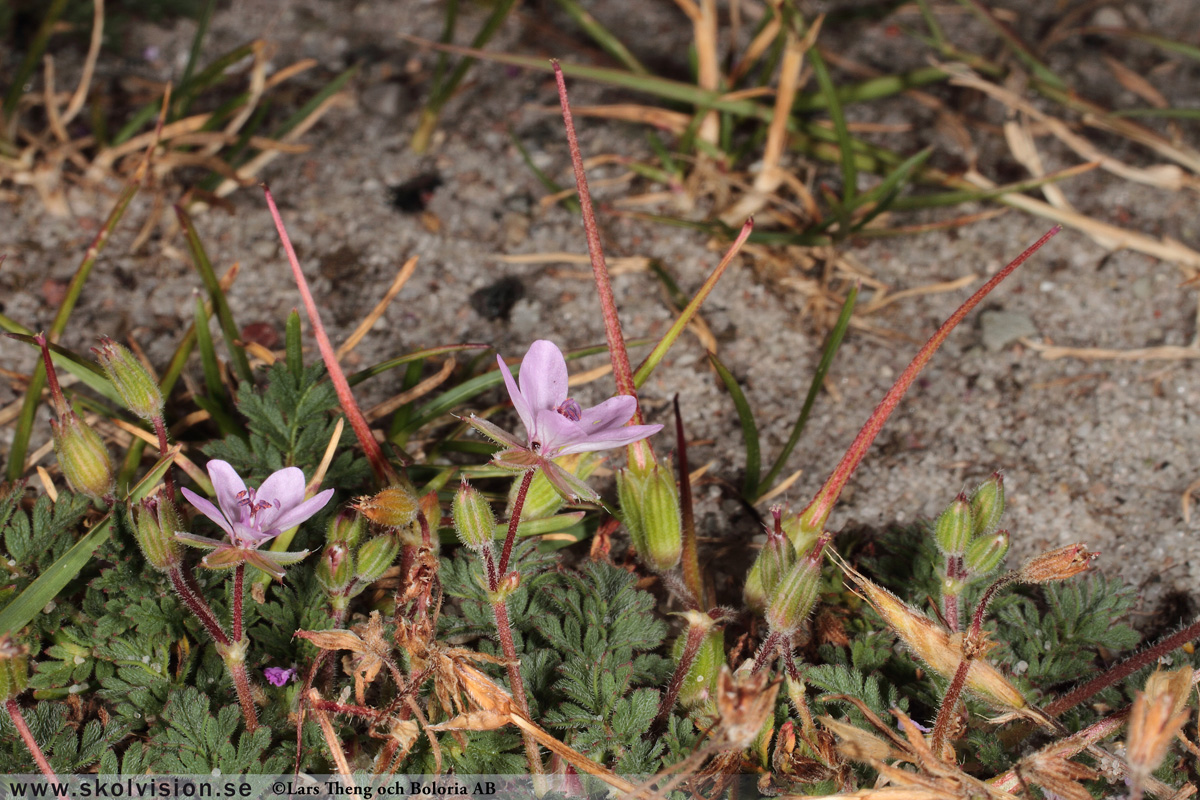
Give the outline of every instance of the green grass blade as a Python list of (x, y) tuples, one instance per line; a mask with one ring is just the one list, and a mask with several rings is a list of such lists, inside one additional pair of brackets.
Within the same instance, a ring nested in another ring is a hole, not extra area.
[[(556, 195), (563, 191), (563, 187), (555, 181), (546, 173), (535, 164), (530, 154), (510, 126), (508, 131), (510, 140), (517, 149), (522, 159), (538, 180), (547, 191)], [(572, 194), (564, 196), (559, 202), (574, 215), (580, 214), (580, 206), (576, 195)]]
[[(130, 203), (139, 190), (144, 172), (140, 169), (123, 190), (107, 219), (87, 250), (68, 287), (64, 299), (53, 320), (47, 336), (48, 341), (54, 341), (62, 334), (92, 269)], [(33, 426), (35, 414), (46, 381), (45, 366), (39, 362), (32, 373), (14, 433), (6, 474), (8, 480), (16, 481), (24, 471), (24, 463)]]
[(234, 370), (239, 381), (252, 382), (253, 378), (248, 359), (243, 348), (236, 344), (240, 337), (227, 302), (195, 227), (186, 211), (181, 206), (175, 205), (175, 211), (186, 236), (193, 263), (210, 296), (219, 321)]
[(1085, 163), (1039, 177), (1007, 184), (990, 189), (976, 189), (960, 190), (901, 198), (897, 199), (891, 203), (892, 210), (906, 210), (957, 205), (964, 203), (990, 200), (1006, 194), (1023, 193), (1085, 173), (1095, 168), (1093, 163)]
[(757, 426), (751, 408), (737, 380), (729, 370), (725, 367), (714, 353), (709, 352), (707, 356), (733, 399), (742, 430), (746, 453), (746, 470), (743, 485), (743, 497), (752, 498), (758, 485), (761, 466), (761, 453)]
[(769, 489), (778, 477), (798, 442), (803, 432), (818, 394), (848, 328), (859, 289), (856, 285), (849, 293), (836, 322), (828, 336), (802, 408), (787, 442), (766, 475), (750, 494), (752, 498), (762, 494), (764, 489)]
[(633, 377), (635, 387), (642, 386), (696, 314), (752, 231), (752, 220), (747, 222), (720, 262), (691, 300), (683, 309), (679, 316), (642, 363), (637, 368)]
[(485, 350), (490, 349), (491, 345), (476, 343), (465, 343), (461, 344), (440, 346), (421, 350), (379, 363), (348, 376), (347, 381), (351, 386), (355, 386), (369, 379), (406, 364), (452, 353), (474, 350)]
[(17, 106), (34, 71), (41, 62), (56, 24), (66, 8), (67, 0), (54, 0), (47, 9), (42, 21), (30, 43), (25, 56), (11, 80), (3, 105), (3, 116), (6, 123), (11, 124)]
[[(435, 87), (421, 113), (417, 128), (411, 141), (411, 146), (415, 152), (423, 153), (428, 147), (442, 109), (451, 98), (475, 61), (475, 57), (463, 57), (449, 78)], [(491, 13), (473, 40), (471, 47), (477, 49), (484, 47), (499, 30), (515, 4), (515, 0), (497, 0), (492, 7)]]
[[(193, 38), (188, 59), (182, 76), (179, 82), (179, 86), (188, 86), (201, 54), (203, 44), (216, 4), (216, 0), (209, 0), (203, 8), (197, 21), (197, 29)], [(193, 96), (184, 103), (177, 105), (170, 118), (174, 120), (187, 115)]]
[(860, 230), (881, 214), (892, 208), (898, 194), (904, 186), (911, 182), (913, 175), (933, 153), (933, 147), (928, 147), (909, 158), (889, 173), (881, 183), (868, 192), (860, 196), (855, 204), (855, 208), (863, 208), (873, 205), (867, 212), (853, 222), (853, 230)]
[[(52, 360), (58, 368), (76, 377), (88, 387), (115, 403), (122, 404), (122, 400), (99, 366), (93, 362), (67, 349), (55, 344), (48, 344)], [(41, 347), (32, 339), (32, 332), (0, 314), (0, 327), (10, 332), (9, 338), (29, 344), (37, 350)]]
[(959, 0), (960, 4), (971, 11), (1003, 39), (1017, 58), (1035, 75), (1041, 80), (1058, 89), (1066, 89), (1066, 84), (1034, 54), (1027, 44), (1023, 41), (1006, 25), (1002, 22), (979, 0)]
[(828, 104), (828, 110), (842, 155), (841, 166), (843, 187), (842, 192), (842, 209), (839, 215), (843, 220), (849, 208), (854, 205), (857, 192), (857, 166), (854, 156), (852, 139), (847, 126), (840, 99), (827, 66), (816, 48), (811, 48), (808, 53), (808, 59), (819, 87)]
[(294, 379), (299, 380), (303, 374), (304, 366), (301, 333), (301, 319), (298, 311), (294, 308), (287, 317), (285, 329), (285, 347), (286, 357), (285, 362)]
[[(0, 635), (15, 633), (30, 623), (63, 588), (86, 567), (96, 549), (111, 536), (114, 510), (110, 510), (100, 522), (0, 611)], [(149, 473), (132, 489), (128, 501), (136, 501), (144, 498), (161, 479), (170, 465), (175, 452), (171, 452), (158, 461)]]
[(1140, 108), (1138, 109), (1128, 109), (1111, 111), (1110, 115), (1115, 117), (1140, 118), (1179, 119), (1194, 120), (1200, 119), (1200, 109), (1180, 108)]
[(575, 0), (556, 0), (557, 4), (586, 32), (589, 37), (606, 52), (635, 74), (645, 75), (650, 73), (615, 35), (606, 28)]
[(271, 132), (271, 138), (279, 140), (288, 134), (315, 112), (318, 107), (330, 97), (340, 91), (345, 85), (358, 71), (358, 66), (354, 65), (344, 70), (333, 78), (296, 111)]
[[(402, 406), (395, 411), (389, 424), (389, 440), (396, 444), (401, 444), (399, 433), (412, 417), (415, 408), (411, 402)], [(425, 364), (425, 359), (411, 361), (407, 366), (401, 385), (401, 392), (409, 391), (419, 383), (422, 376)]]

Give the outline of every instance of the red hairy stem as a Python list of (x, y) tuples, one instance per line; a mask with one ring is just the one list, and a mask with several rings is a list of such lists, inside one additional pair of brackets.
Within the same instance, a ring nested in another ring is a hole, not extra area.
[(669, 714), (674, 707), (683, 684), (708, 633), (712, 628), (708, 626), (690, 624), (687, 631), (685, 643), (675, 670), (660, 703), (657, 714), (651, 725), (651, 731), (662, 731), (665, 727)]
[(234, 576), (232, 612), (232, 637), (234, 642), (240, 642), (243, 637), (243, 613), (245, 566), (244, 562), (236, 564)]
[(253, 733), (259, 725), (256, 707), (254, 706), (252, 687), (246, 669), (245, 660), (232, 660), (226, 659), (225, 663), (237, 691), (238, 698), (246, 724), (246, 731)]
[[(52, 786), (58, 785), (59, 780), (33, 735), (24, 718), (19, 705), (14, 697), (5, 702), (6, 709), (23, 742), (33, 758), (39, 769)], [(66, 793), (55, 793), (59, 797), (67, 797)]]
[(822, 529), (846, 483), (863, 459), (868, 449), (919, 373), (955, 327), (964, 319), (966, 315), (1009, 275), (1061, 230), (1061, 226), (1055, 226), (990, 279), (948, 318), (920, 350), (884, 397), (856, 436), (839, 463), (815, 497), (800, 515), (801, 529), (814, 531)]
[(342, 408), (363, 449), (378, 482), (383, 486), (398, 484), (399, 477), (385, 456), (374, 436), (354, 396), (339, 363), (334, 349), (322, 324), (318, 310), (281, 217), (269, 188), (264, 183), (263, 188), (267, 203), (291, 267), (293, 275), (312, 326), (319, 349)]
[[(637, 396), (632, 371), (623, 337), (592, 203), (568, 99), (563, 73), (557, 60), (552, 60), (577, 187), (583, 222), (596, 285), (602, 308), (615, 381), (619, 394)], [(632, 424), (643, 424), (640, 406), (632, 419)]]
[(182, 567), (177, 565), (167, 573), (175, 590), (188, 608), (198, 619), (209, 634), (219, 646), (228, 647), (231, 643), (229, 637), (224, 631), (211, 609), (193, 586), (188, 575), (184, 573)]
[[(524, 471), (513, 506), (506, 536), (501, 553), (498, 569), (498, 580), (503, 578), (507, 572), (511, 554), (515, 541), (520, 518), (529, 488), (536, 472), (535, 468)], [(492, 587), (493, 592), (497, 587)]]

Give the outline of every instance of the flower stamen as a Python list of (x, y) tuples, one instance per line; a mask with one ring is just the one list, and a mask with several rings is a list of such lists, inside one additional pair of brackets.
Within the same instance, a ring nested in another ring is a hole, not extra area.
[(582, 417), (582, 409), (579, 403), (574, 399), (569, 397), (555, 407), (555, 411), (564, 417), (574, 422), (579, 422)]

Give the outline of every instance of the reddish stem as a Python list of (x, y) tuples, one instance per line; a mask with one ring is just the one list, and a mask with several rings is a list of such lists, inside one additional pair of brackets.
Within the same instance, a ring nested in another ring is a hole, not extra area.
[[(636, 389), (633, 379), (633, 374), (622, 333), (616, 305), (603, 252), (599, 231), (588, 187), (582, 158), (570, 109), (563, 73), (557, 60), (552, 60), (576, 182), (584, 227), (592, 264), (594, 279), (602, 308), (615, 381), (619, 393), (636, 397)], [(642, 414), (639, 406), (632, 420), (632, 424), (642, 424)]]
[(224, 631), (211, 609), (201, 596), (191, 584), (189, 576), (184, 573), (182, 566), (176, 565), (168, 573), (173, 586), (179, 596), (201, 623), (219, 646), (226, 647), (230, 646), (230, 639)]
[[(166, 454), (169, 448), (169, 442), (164, 420), (161, 415), (154, 416), (153, 423), (158, 440), (158, 446), (160, 457)], [(176, 497), (174, 481), (171, 467), (169, 464), (164, 475), (164, 483), (169, 501), (174, 505), (176, 502)]]
[(244, 563), (238, 563), (235, 569), (233, 591), (232, 616), (233, 633), (232, 638), (235, 643), (241, 641), (243, 637), (243, 604), (245, 567)]
[[(9, 698), (5, 704), (9, 715), (20, 736), (40, 770), (53, 787), (59, 786), (59, 779), (53, 770), (23, 717), (20, 707), (15, 698)], [(56, 796), (67, 798), (66, 792), (56, 791)]]
[(674, 707), (684, 681), (693, 664), (702, 644), (711, 628), (693, 624), (688, 629), (685, 643), (674, 673), (661, 700), (657, 714), (651, 726), (651, 731), (662, 731), (665, 727), (669, 714)]
[(752, 674), (756, 674), (762, 670), (776, 653), (784, 637), (781, 633), (771, 632), (763, 643), (755, 659), (752, 669)]
[(951, 332), (973, 308), (1010, 274), (1061, 230), (1061, 226), (1055, 226), (990, 279), (949, 317), (920, 350), (882, 400), (859, 432), (837, 466), (814, 498), (801, 514), (801, 526), (803, 530), (816, 531), (822, 529), (847, 481), (861, 462), (874, 439), (922, 369)]
[(66, 401), (57, 377), (53, 364), (47, 341), (44, 335), (40, 333), (32, 338), (40, 345), (47, 382), (56, 415), (60, 418), (69, 413), (70, 408)]
[(1188, 626), (1160, 641), (1065, 695), (1047, 706), (1044, 710), (1048, 716), (1055, 717), (1072, 708), (1102, 690), (1123, 680), (1143, 667), (1156, 662), (1161, 657), (1191, 641), (1200, 637), (1200, 618)]
[(253, 699), (252, 687), (246, 669), (245, 660), (232, 660), (226, 659), (225, 663), (235, 686), (245, 721), (247, 731), (253, 733), (258, 727), (257, 711)]
[[(498, 570), (498, 579), (502, 579), (507, 572), (510, 557), (514, 545), (520, 518), (529, 488), (536, 472), (535, 468), (524, 471), (513, 506), (506, 536), (501, 553)], [(491, 587), (494, 592), (495, 587)]]
[[(530, 718), (528, 703), (524, 688), (519, 658), (516, 652), (512, 634), (511, 624), (504, 599), (492, 602), (492, 607), (496, 622), (499, 638), (506, 661), (506, 666), (513, 698), (518, 710), (526, 719)], [(530, 733), (522, 731), (529, 766), (532, 774), (541, 775), (545, 773), (537, 742)]]
[(335, 388), (341, 407), (354, 431), (375, 474), (377, 481), (382, 485), (392, 485), (399, 482), (398, 476), (384, 455), (355, 399), (324, 328), (316, 305), (281, 217), (269, 188), (263, 184), (265, 197), (290, 264), (293, 275), (312, 326), (316, 340), (331, 381)]
[(679, 487), (682, 539), (682, 550), (681, 569), (685, 583), (694, 600), (697, 610), (705, 607), (703, 580), (699, 562), (694, 516), (693, 501), (690, 484), (686, 441), (679, 403), (678, 394), (673, 400), (676, 424), (677, 446), (676, 454), (679, 478)]

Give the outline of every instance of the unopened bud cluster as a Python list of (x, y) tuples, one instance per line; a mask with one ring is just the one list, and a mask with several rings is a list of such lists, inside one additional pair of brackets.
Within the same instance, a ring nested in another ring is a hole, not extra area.
[(174, 503), (164, 497), (156, 497), (145, 498), (139, 506), (131, 506), (130, 511), (134, 536), (148, 564), (155, 569), (164, 572), (169, 572), (179, 566), (181, 558), (180, 545), (175, 536), (176, 532), (187, 530), (180, 518), (179, 512)]
[(959, 595), (972, 580), (995, 571), (1002, 563), (1009, 549), (1010, 539), (1008, 531), (998, 530), (1005, 503), (1003, 477), (998, 471), (977, 487), (969, 497), (961, 492), (939, 516), (933, 525), (933, 535), (938, 548), (946, 559), (946, 576), (944, 594)]
[(824, 547), (830, 539), (828, 534), (822, 535), (803, 549), (798, 548), (789, 534), (780, 508), (776, 507), (772, 509), (773, 526), (768, 532), (767, 541), (749, 572), (744, 590), (744, 598), (748, 606), (764, 615), (772, 633), (789, 636), (801, 628), (815, 607), (820, 592), (820, 577)]
[(368, 527), (366, 518), (356, 510), (348, 509), (333, 517), (327, 528), (326, 535), (327, 543), (315, 567), (315, 575), (318, 582), (327, 594), (334, 609), (344, 611), (352, 598), (360, 594), (372, 583), (380, 578), (393, 563), (400, 551), (401, 543), (396, 531), (387, 529), (363, 542)]
[(109, 380), (130, 410), (138, 416), (148, 421), (162, 417), (164, 403), (162, 393), (157, 383), (146, 368), (129, 349), (107, 337), (101, 337), (101, 345), (93, 350)]

